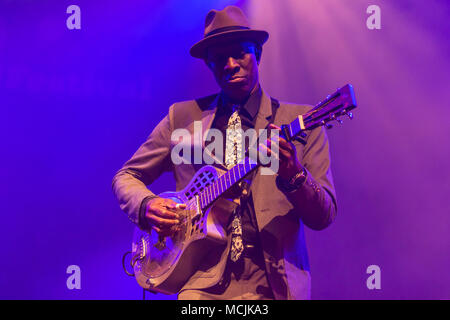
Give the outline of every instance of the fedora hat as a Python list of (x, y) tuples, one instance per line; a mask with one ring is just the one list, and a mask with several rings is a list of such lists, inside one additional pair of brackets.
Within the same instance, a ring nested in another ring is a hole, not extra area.
[(251, 29), (248, 21), (241, 9), (235, 6), (228, 6), (221, 10), (213, 10), (209, 11), (206, 17), (205, 22), (204, 38), (192, 46), (190, 50), (191, 56), (203, 59), (206, 55), (206, 49), (213, 45), (226, 42), (237, 39), (248, 40), (253, 41), (260, 45), (264, 44), (270, 35), (265, 31)]

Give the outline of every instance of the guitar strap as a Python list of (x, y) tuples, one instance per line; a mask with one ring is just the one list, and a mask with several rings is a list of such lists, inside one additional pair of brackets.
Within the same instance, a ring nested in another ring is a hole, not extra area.
[[(247, 178), (242, 180), (239, 185), (242, 191), (242, 195), (241, 198), (246, 198), (249, 194), (249, 190), (255, 174), (256, 174), (256, 171), (253, 171), (252, 173), (247, 176)], [(272, 112), (269, 121), (268, 125), (274, 122), (274, 120), (280, 104), (278, 100), (272, 97), (270, 97), (271, 101), (271, 106)], [(268, 127), (267, 125), (266, 130)]]
[(271, 98), (271, 103), (272, 113), (271, 117), (269, 121), (269, 124), (274, 122), (275, 117), (277, 112), (280, 105), (279, 101), (276, 99), (272, 97)]

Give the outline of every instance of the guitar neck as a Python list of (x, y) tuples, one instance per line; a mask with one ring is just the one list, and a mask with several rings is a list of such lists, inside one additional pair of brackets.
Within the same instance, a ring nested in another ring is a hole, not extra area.
[(217, 199), (224, 193), (241, 180), (248, 174), (257, 168), (260, 165), (253, 160), (251, 160), (248, 156), (244, 160), (237, 164), (229, 170), (222, 175), (215, 181), (208, 186), (199, 193), (199, 199), (202, 210), (206, 208), (211, 204)]
[[(338, 117), (346, 114), (351, 120), (354, 116), (350, 111), (357, 106), (353, 87), (350, 83), (340, 88), (334, 93), (327, 96), (324, 100), (320, 102), (313, 108), (304, 114), (299, 116), (289, 124), (282, 127), (281, 136), (290, 140), (299, 135), (305, 138), (305, 130), (311, 130), (320, 126), (325, 126), (331, 129), (331, 125), (327, 122), (333, 121), (342, 122)], [(237, 183), (249, 173), (257, 168), (260, 165), (253, 159), (247, 157), (236, 165), (199, 193), (200, 204), (202, 209), (206, 208), (226, 191)]]

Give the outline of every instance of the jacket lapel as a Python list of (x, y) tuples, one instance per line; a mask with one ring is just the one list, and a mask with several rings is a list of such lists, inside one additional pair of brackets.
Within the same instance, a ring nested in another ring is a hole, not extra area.
[[(261, 213), (266, 211), (269, 209), (264, 207), (261, 200), (262, 199), (261, 195), (263, 195), (267, 192), (266, 188), (272, 188), (273, 184), (271, 180), (275, 179), (273, 176), (265, 175), (261, 175), (261, 167), (259, 167), (255, 175), (251, 186), (253, 202), (255, 207), (255, 211), (257, 218), (258, 225), (261, 230), (267, 222), (265, 217), (261, 217)], [(260, 109), (258, 113), (257, 118), (255, 125), (255, 129), (259, 135), (259, 129), (264, 129), (268, 126), (270, 118), (272, 117), (272, 109), (271, 100), (269, 96), (263, 91), (262, 93)]]
[(262, 90), (262, 93), (260, 106), (259, 110), (255, 124), (255, 130), (258, 132), (260, 129), (264, 129), (269, 123), (269, 121), (272, 115), (272, 110), (271, 101), (270, 97), (266, 94), (264, 90)]
[(202, 111), (202, 151), (214, 160), (214, 165), (219, 167), (223, 170), (226, 170), (226, 167), (222, 164), (223, 160), (218, 159), (216, 156), (211, 153), (209, 149), (205, 149), (206, 138), (214, 120), (217, 112), (220, 99), (220, 93), (216, 97), (206, 109)]
[(219, 96), (221, 95), (217, 95), (214, 100), (210, 103), (208, 107), (203, 110), (202, 111), (201, 122), (202, 120), (202, 149), (206, 148), (205, 147), (205, 139), (203, 139), (206, 135), (206, 134), (211, 127), (215, 117), (218, 106)]

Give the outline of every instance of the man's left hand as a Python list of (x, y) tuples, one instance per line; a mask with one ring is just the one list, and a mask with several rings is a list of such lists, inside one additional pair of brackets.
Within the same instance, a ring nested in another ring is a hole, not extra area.
[[(280, 136), (279, 137), (279, 150), (278, 154), (279, 164), (279, 169), (278, 173), (280, 177), (286, 180), (290, 179), (302, 169), (302, 166), (298, 160), (297, 156), (297, 152), (295, 147), (293, 143), (288, 141)], [(262, 147), (267, 149), (267, 154), (271, 156), (271, 145), (272, 141), (269, 139), (266, 140), (267, 146)], [(281, 128), (273, 124), (269, 124), (269, 129), (281, 131)]]

